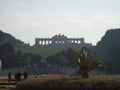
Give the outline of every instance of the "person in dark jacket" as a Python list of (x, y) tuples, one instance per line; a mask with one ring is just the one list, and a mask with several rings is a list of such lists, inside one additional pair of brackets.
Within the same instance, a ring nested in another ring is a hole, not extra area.
[(12, 79), (11, 72), (9, 72), (8, 75), (8, 81), (9, 83)]
[(27, 79), (28, 77), (28, 73), (26, 72), (23, 73), (24, 79)]
[(19, 72), (18, 71), (16, 78), (17, 76), (17, 81), (21, 81), (21, 76), (23, 75)]

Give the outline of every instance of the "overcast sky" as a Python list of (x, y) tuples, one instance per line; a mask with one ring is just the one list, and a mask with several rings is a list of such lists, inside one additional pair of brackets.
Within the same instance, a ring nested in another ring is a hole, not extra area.
[(34, 41), (36, 37), (49, 37), (49, 38), (59, 33), (64, 34), (65, 36), (77, 38), (75, 37), (83, 37), (85, 38), (85, 42), (90, 43), (94, 45), (98, 42), (108, 29), (115, 28), (119, 28), (120, 26), (120, 0), (0, 0), (0, 29), (5, 32), (9, 33), (16, 37), (16, 38), (21, 40), (32, 45), (34, 44)]

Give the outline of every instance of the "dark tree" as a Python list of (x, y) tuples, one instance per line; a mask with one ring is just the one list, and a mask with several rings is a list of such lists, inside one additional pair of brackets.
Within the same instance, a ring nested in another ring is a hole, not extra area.
[(114, 29), (108, 30), (102, 38), (101, 41), (100, 40), (94, 48), (94, 52), (96, 53), (96, 57), (99, 58), (103, 59), (106, 65), (106, 69), (109, 74), (115, 73), (120, 74), (120, 64), (119, 66), (120, 60), (120, 38), (119, 40), (120, 36), (120, 29), (118, 28), (119, 29)]
[(37, 64), (37, 66), (40, 62), (42, 58), (40, 55), (33, 55), (31, 58), (30, 64), (35, 65), (33, 64)]
[(7, 68), (11, 68), (16, 66), (16, 62), (17, 63), (14, 49), (10, 43), (7, 43), (1, 46), (0, 47), (0, 58), (2, 62), (2, 67), (3, 69)]

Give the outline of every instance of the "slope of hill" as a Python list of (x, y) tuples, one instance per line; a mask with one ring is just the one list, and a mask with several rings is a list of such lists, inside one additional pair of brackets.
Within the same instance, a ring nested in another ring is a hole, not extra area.
[(17, 49), (16, 51), (20, 49), (22, 52), (27, 53), (32, 53), (40, 55), (46, 58), (46, 57), (51, 56), (55, 54), (64, 50), (68, 50), (66, 49), (71, 48), (75, 50), (78, 50), (82, 47), (74, 47), (60, 46), (55, 46), (57, 47), (51, 46), (43, 46), (39, 47), (24, 47), (20, 48), (22, 47), (18, 48)]
[(107, 68), (109, 72), (115, 72), (120, 73), (120, 64), (119, 66), (120, 62), (120, 28), (116, 29), (112, 29), (108, 30), (102, 38), (101, 41), (98, 42), (94, 49), (95, 54), (96, 52), (96, 57), (100, 58), (104, 60), (106, 64), (106, 70)]
[(0, 46), (6, 43), (11, 43), (12, 46), (16, 47), (20, 47), (25, 46), (25, 43), (24, 42), (17, 39), (11, 35), (0, 30)]
[[(29, 46), (22, 41), (17, 39), (11, 35), (0, 30), (0, 46), (6, 43), (10, 43), (15, 49), (15, 51), (21, 50), (23, 53), (31, 53), (43, 56), (43, 57), (47, 57), (55, 54), (62, 51), (63, 50), (65, 50), (69, 48), (73, 48), (73, 49), (77, 50), (81, 48), (81, 46), (74, 46), (70, 47), (66, 46), (62, 45), (64, 46), (48, 46), (50, 45), (46, 46), (39, 46), (37, 47), (33, 46)], [(92, 47), (92, 46), (93, 45), (89, 46)]]

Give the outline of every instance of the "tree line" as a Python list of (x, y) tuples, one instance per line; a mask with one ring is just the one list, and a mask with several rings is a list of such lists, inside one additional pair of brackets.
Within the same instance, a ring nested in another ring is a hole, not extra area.
[(16, 51), (15, 50), (11, 44), (10, 43), (6, 43), (0, 46), (0, 59), (2, 63), (2, 69), (13, 68), (15, 67), (26, 66), (29, 64), (30, 65), (39, 65), (41, 60), (42, 60), (42, 56), (38, 55), (35, 55), (31, 53), (24, 53), (20, 50)]

